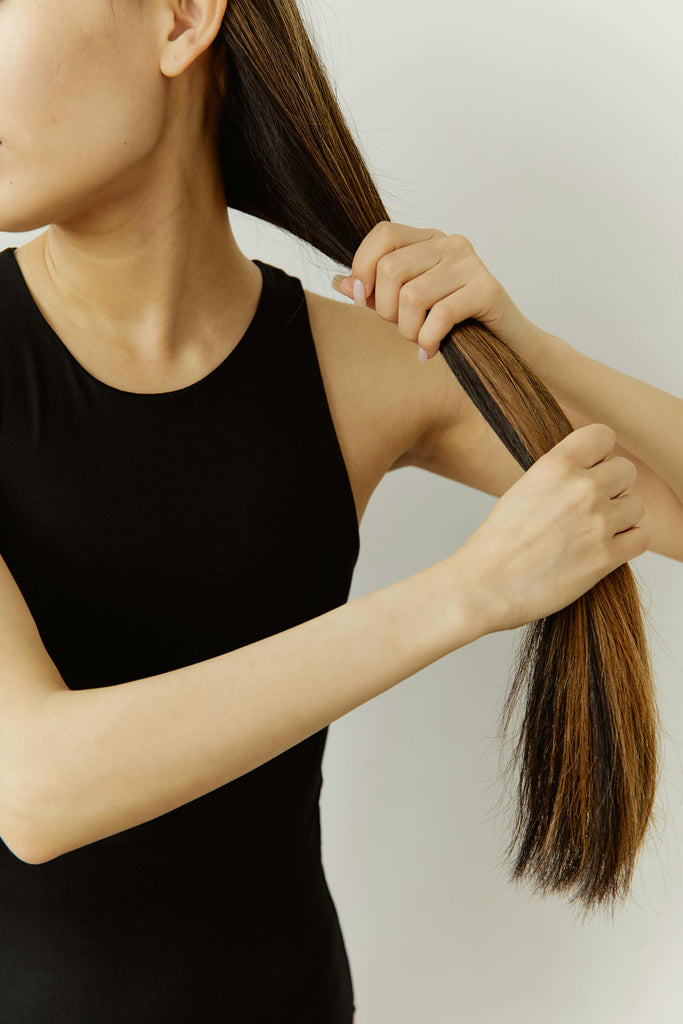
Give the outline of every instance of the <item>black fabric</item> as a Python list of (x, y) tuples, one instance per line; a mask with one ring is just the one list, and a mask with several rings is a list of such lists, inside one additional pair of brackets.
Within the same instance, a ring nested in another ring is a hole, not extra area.
[[(200, 662), (292, 627), (346, 603), (360, 547), (353, 493), (328, 406), (300, 280), (257, 259), (264, 285), (256, 314), (233, 353), (202, 380), (178, 391), (149, 394), (122, 391), (99, 381), (81, 366), (40, 313), (11, 248), (0, 253), (0, 551), (28, 603), (48, 652), (71, 689), (108, 686)], [(245, 775), (158, 818), (37, 865), (25, 863), (0, 842), (0, 1022), (8, 1024), (351, 1024), (354, 1008), (352, 981), (343, 936), (322, 866), (319, 803), (327, 728)]]

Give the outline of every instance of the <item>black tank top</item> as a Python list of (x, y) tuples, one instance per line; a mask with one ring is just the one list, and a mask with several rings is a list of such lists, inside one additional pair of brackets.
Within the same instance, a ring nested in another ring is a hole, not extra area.
[[(0, 252), (0, 550), (31, 611), (46, 649), (71, 690), (107, 686), (197, 663), (281, 632), (346, 603), (360, 547), (354, 497), (328, 405), (300, 279), (257, 259), (264, 283), (257, 311), (235, 350), (205, 378), (180, 390), (153, 394), (125, 392), (97, 380), (70, 353), (36, 305), (11, 247)], [(0, 842), (0, 1022), (11, 1024), (351, 1024), (355, 1002), (343, 936), (322, 866), (319, 805), (327, 727), (256, 769), (162, 816), (39, 864), (26, 864)]]

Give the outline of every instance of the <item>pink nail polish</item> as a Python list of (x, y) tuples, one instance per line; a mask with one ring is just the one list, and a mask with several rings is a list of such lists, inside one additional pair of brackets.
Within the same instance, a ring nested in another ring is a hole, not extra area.
[(429, 358), (428, 352), (420, 346), (418, 349), (418, 360), (422, 363), (426, 363)]
[(360, 307), (366, 307), (365, 287), (362, 281), (354, 278), (353, 285), (354, 303)]

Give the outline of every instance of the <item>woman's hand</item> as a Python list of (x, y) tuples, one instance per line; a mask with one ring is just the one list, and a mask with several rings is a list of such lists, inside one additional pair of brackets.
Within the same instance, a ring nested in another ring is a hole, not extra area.
[(479, 528), (449, 557), (454, 567), (454, 579), (471, 581), (471, 596), (487, 632), (513, 629), (548, 616), (570, 605), (620, 565), (643, 554), (650, 546), (649, 534), (640, 524), (645, 516), (645, 503), (633, 490), (638, 471), (632, 460), (611, 454), (617, 441), (615, 431), (605, 423), (591, 423), (573, 431), (535, 462), (500, 498)]
[[(380, 317), (396, 325), (403, 338), (416, 344), (427, 353), (426, 357), (417, 355), (423, 362), (437, 353), (441, 343), (457, 324), (469, 318), (479, 321), (533, 367), (542, 349), (544, 332), (524, 316), (500, 283), (490, 272), (477, 255), (471, 242), (463, 235), (447, 235), (439, 229), (421, 229), (384, 220), (372, 229), (355, 253), (350, 276), (335, 276), (332, 286), (342, 294), (376, 311)], [(353, 280), (360, 282), (354, 295)]]

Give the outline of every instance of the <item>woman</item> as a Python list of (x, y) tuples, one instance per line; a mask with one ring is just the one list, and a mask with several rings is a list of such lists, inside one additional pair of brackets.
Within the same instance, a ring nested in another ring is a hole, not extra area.
[[(681, 481), (681, 463), (655, 446), (644, 416), (656, 389), (639, 391), (642, 451), (656, 453), (661, 476), (631, 456), (609, 460), (617, 435), (595, 418), (623, 427), (618, 410), (589, 407), (585, 427), (564, 439), (563, 476), (554, 476), (552, 510), (543, 499), (554, 451), (514, 482), (508, 454), (498, 445), (487, 480), (503, 497), (483, 527), (455, 554), (403, 581), (346, 603), (359, 548), (358, 524), (372, 492), (388, 469), (411, 463), (458, 476), (472, 472), (463, 453), (482, 429), (439, 359), (417, 369), (414, 348), (400, 344), (394, 322), (414, 342), (421, 323), (404, 321), (380, 268), (382, 233), (370, 234), (354, 268), (376, 313), (304, 292), (298, 279), (239, 252), (225, 213), (231, 195), (217, 150), (211, 53), (220, 32), (231, 17), (255, 26), (270, 4), (160, 0), (24, 5), (8, 0), (0, 6), (1, 230), (22, 231), (49, 224), (40, 237), (0, 255), (2, 421), (0, 615), (4, 664), (1, 686), (0, 1020), (116, 1024), (229, 1020), (257, 1024), (349, 1024), (356, 1007), (342, 934), (322, 868), (319, 820), (320, 768), (330, 722), (486, 632), (515, 627), (565, 606), (612, 569), (651, 546), (677, 558), (683, 508), (666, 481)], [(498, 294), (491, 312), (512, 342), (566, 355)], [(587, 472), (595, 484), (590, 508), (573, 500)], [(598, 515), (610, 528), (607, 543), (584, 529)], [(669, 428), (683, 420), (680, 403), (668, 395)], [(423, 237), (403, 232), (406, 252)], [(613, 386), (636, 388), (615, 373)], [(439, 285), (456, 294), (463, 283)]]

